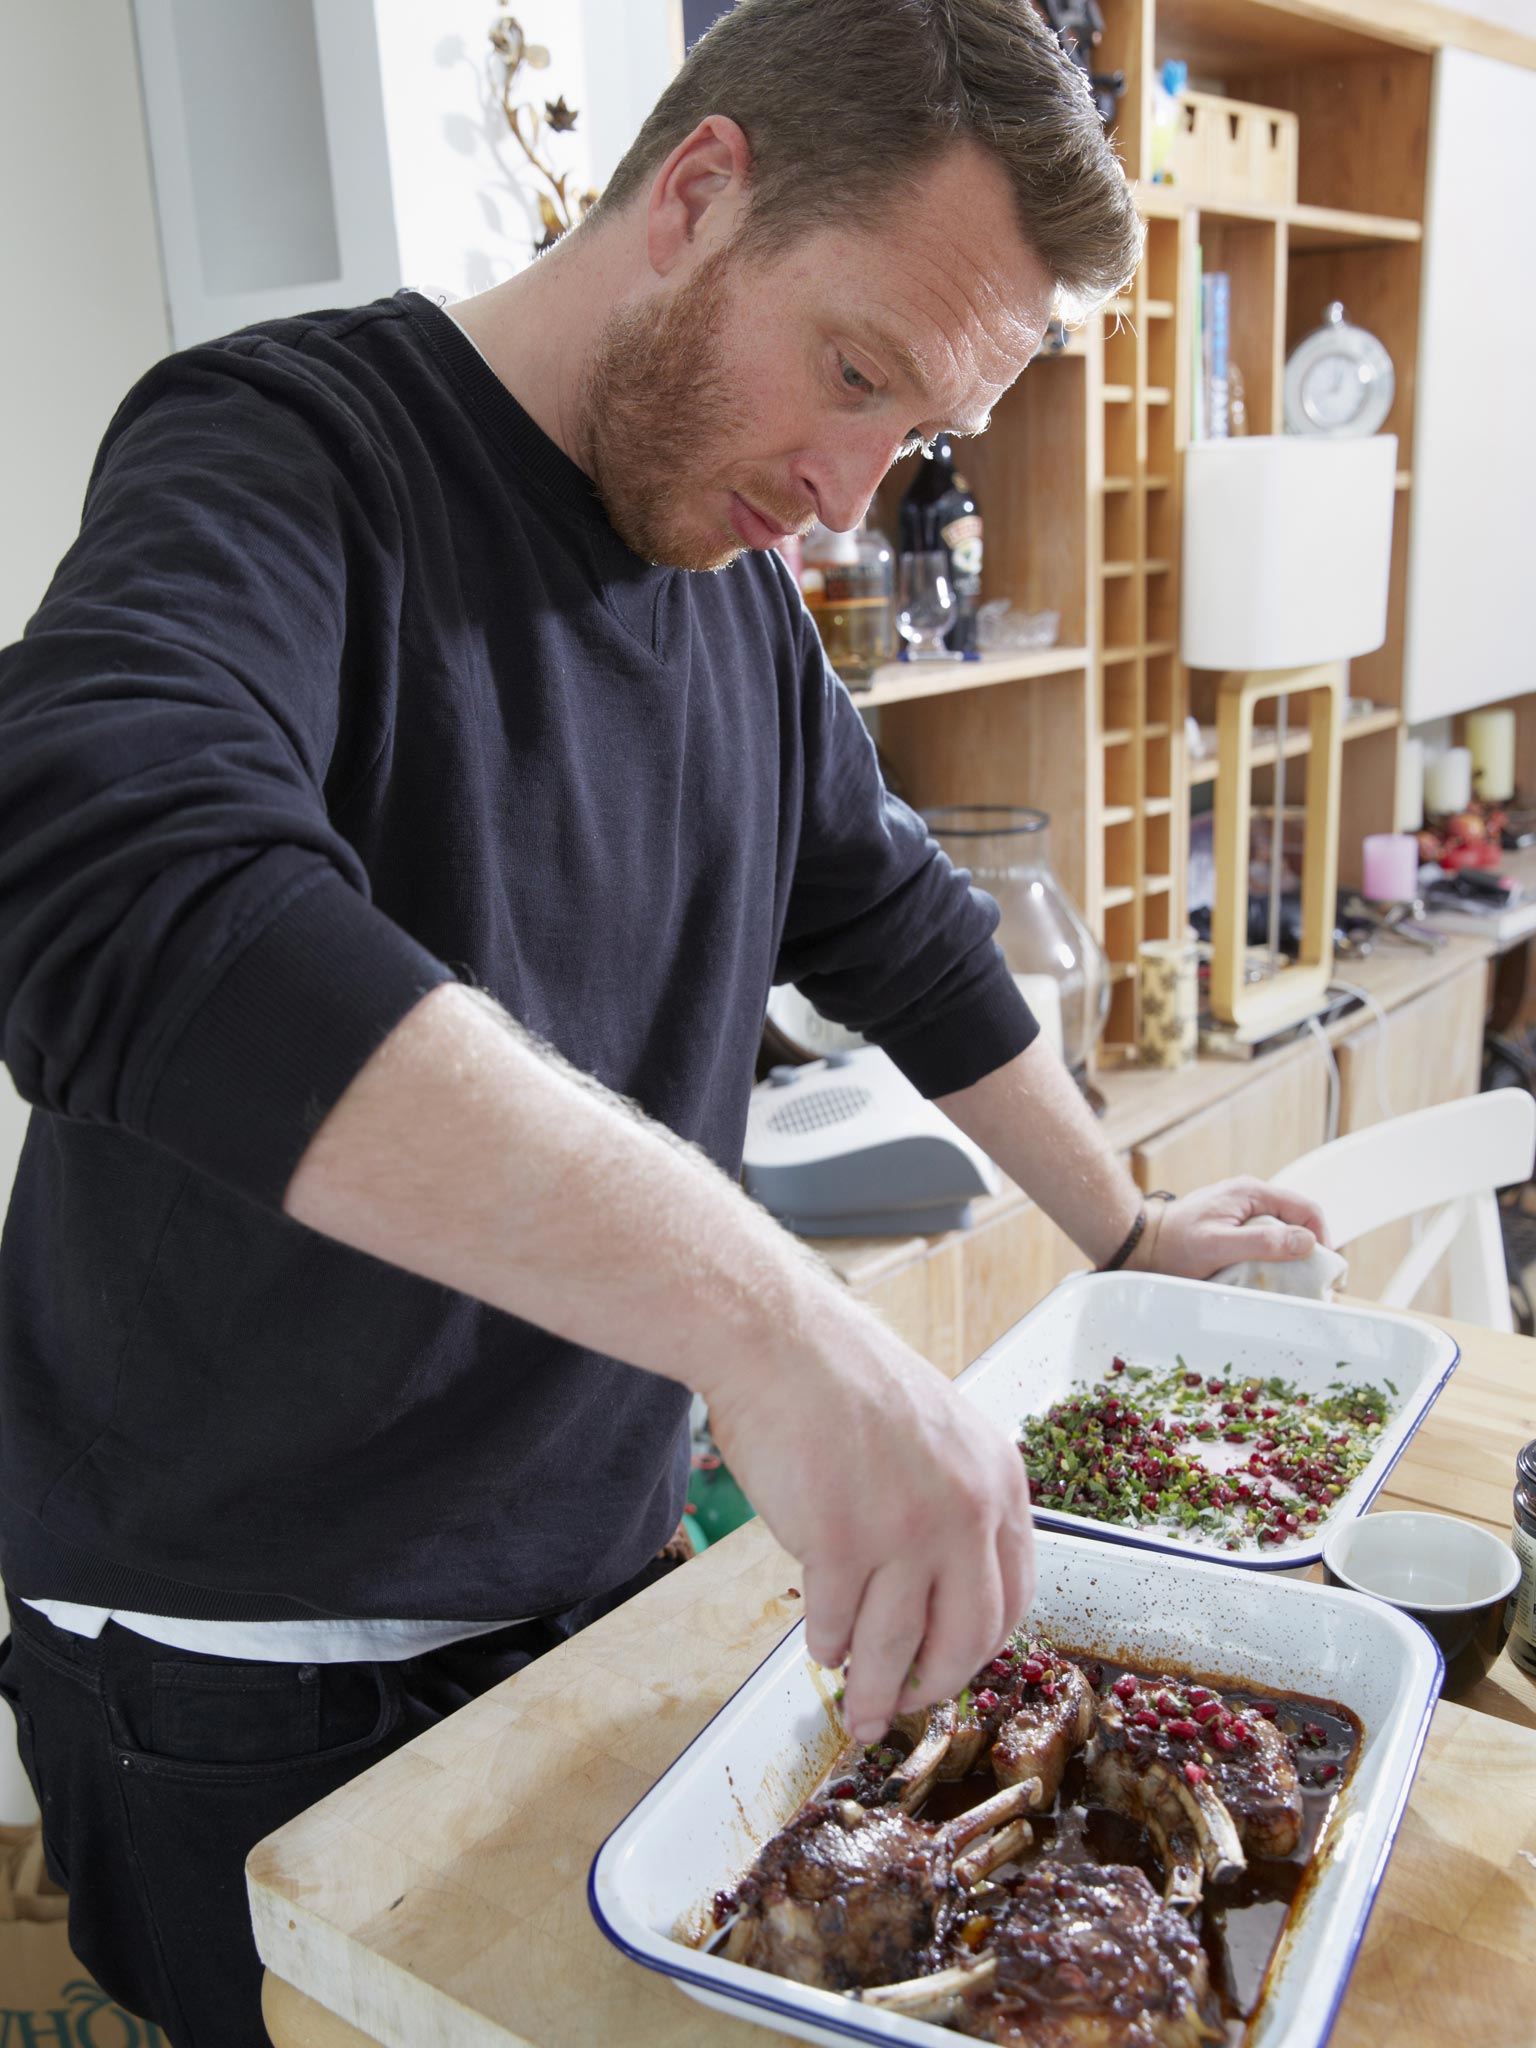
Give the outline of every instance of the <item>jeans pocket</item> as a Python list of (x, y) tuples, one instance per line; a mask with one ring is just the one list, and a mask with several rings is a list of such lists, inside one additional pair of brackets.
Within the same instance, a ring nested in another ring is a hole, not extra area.
[(198, 1762), (269, 1763), (313, 1756), (320, 1746), (320, 1670), (314, 1665), (231, 1662), (219, 1665), (157, 1659), (152, 1666), (149, 1751), (166, 1759)]
[(361, 1756), (389, 1736), (403, 1711), (399, 1674), (387, 1663), (301, 1665), (156, 1659), (151, 1667), (149, 1726), (140, 1728), (122, 1693), (112, 1701), (113, 1738), (123, 1767), (161, 1778), (235, 1782), (283, 1776)]

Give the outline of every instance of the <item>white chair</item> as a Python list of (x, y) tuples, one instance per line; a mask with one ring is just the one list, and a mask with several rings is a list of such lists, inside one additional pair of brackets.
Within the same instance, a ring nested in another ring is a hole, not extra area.
[(1523, 1089), (1506, 1087), (1384, 1121), (1310, 1151), (1270, 1177), (1274, 1185), (1314, 1201), (1323, 1211), (1333, 1243), (1340, 1247), (1384, 1225), (1430, 1211), (1411, 1249), (1379, 1296), (1382, 1306), (1408, 1308), (1441, 1258), (1449, 1254), (1452, 1316), (1497, 1330), (1514, 1329), (1495, 1189), (1528, 1180), (1536, 1153), (1536, 1099)]

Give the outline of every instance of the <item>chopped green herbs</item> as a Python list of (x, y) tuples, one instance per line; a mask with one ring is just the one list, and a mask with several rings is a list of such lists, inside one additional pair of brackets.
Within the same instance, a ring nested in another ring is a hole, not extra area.
[[(1375, 1385), (1332, 1381), (1323, 1396), (1308, 1396), (1277, 1375), (1262, 1379), (1235, 1372), (1231, 1365), (1208, 1377), (1190, 1369), (1182, 1358), (1163, 1374), (1116, 1358), (1099, 1381), (1023, 1425), (1019, 1444), (1037, 1503), (1133, 1528), (1156, 1527), (1219, 1538), (1230, 1551), (1249, 1543), (1277, 1547), (1302, 1540), (1367, 1465), (1386, 1418), (1389, 1401)], [(1197, 1447), (1219, 1441), (1238, 1453), (1221, 1470), (1204, 1461)], [(1119, 1395), (1126, 1382), (1136, 1382), (1134, 1398)]]

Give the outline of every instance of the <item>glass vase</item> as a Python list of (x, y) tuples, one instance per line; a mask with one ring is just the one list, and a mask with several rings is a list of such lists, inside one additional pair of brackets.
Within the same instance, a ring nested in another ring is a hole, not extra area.
[(1049, 1033), (1052, 1004), (1048, 987), (1054, 983), (1063, 1060), (1080, 1081), (1106, 1021), (1109, 997), (1108, 965), (1100, 945), (1054, 874), (1049, 853), (1049, 816), (1039, 810), (1003, 804), (935, 807), (921, 812), (928, 828), (958, 868), (968, 870), (973, 884), (997, 900), (1001, 915), (995, 937), (1017, 982)]

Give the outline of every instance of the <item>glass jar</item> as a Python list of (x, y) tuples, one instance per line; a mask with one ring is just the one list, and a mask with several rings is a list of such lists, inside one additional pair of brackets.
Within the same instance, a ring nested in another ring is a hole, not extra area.
[(1507, 1617), (1510, 1630), (1508, 1646), (1511, 1659), (1529, 1674), (1536, 1677), (1536, 1440), (1523, 1447), (1517, 1458), (1513, 1521), (1513, 1547), (1521, 1563), (1521, 1578), (1509, 1604)]
[(802, 543), (801, 589), (833, 669), (850, 685), (866, 683), (880, 665), (893, 659), (895, 651), (895, 560), (889, 541), (862, 521), (856, 530), (837, 534), (818, 524)]
[(995, 936), (1018, 985), (1040, 1019), (1043, 1033), (1059, 1044), (1064, 1061), (1080, 1080), (1104, 1026), (1110, 997), (1106, 955), (1055, 876), (1049, 856), (1049, 816), (1036, 809), (1004, 805), (938, 806), (921, 813), (931, 832), (957, 867), (968, 870), (975, 885), (995, 898), (1002, 915)]

